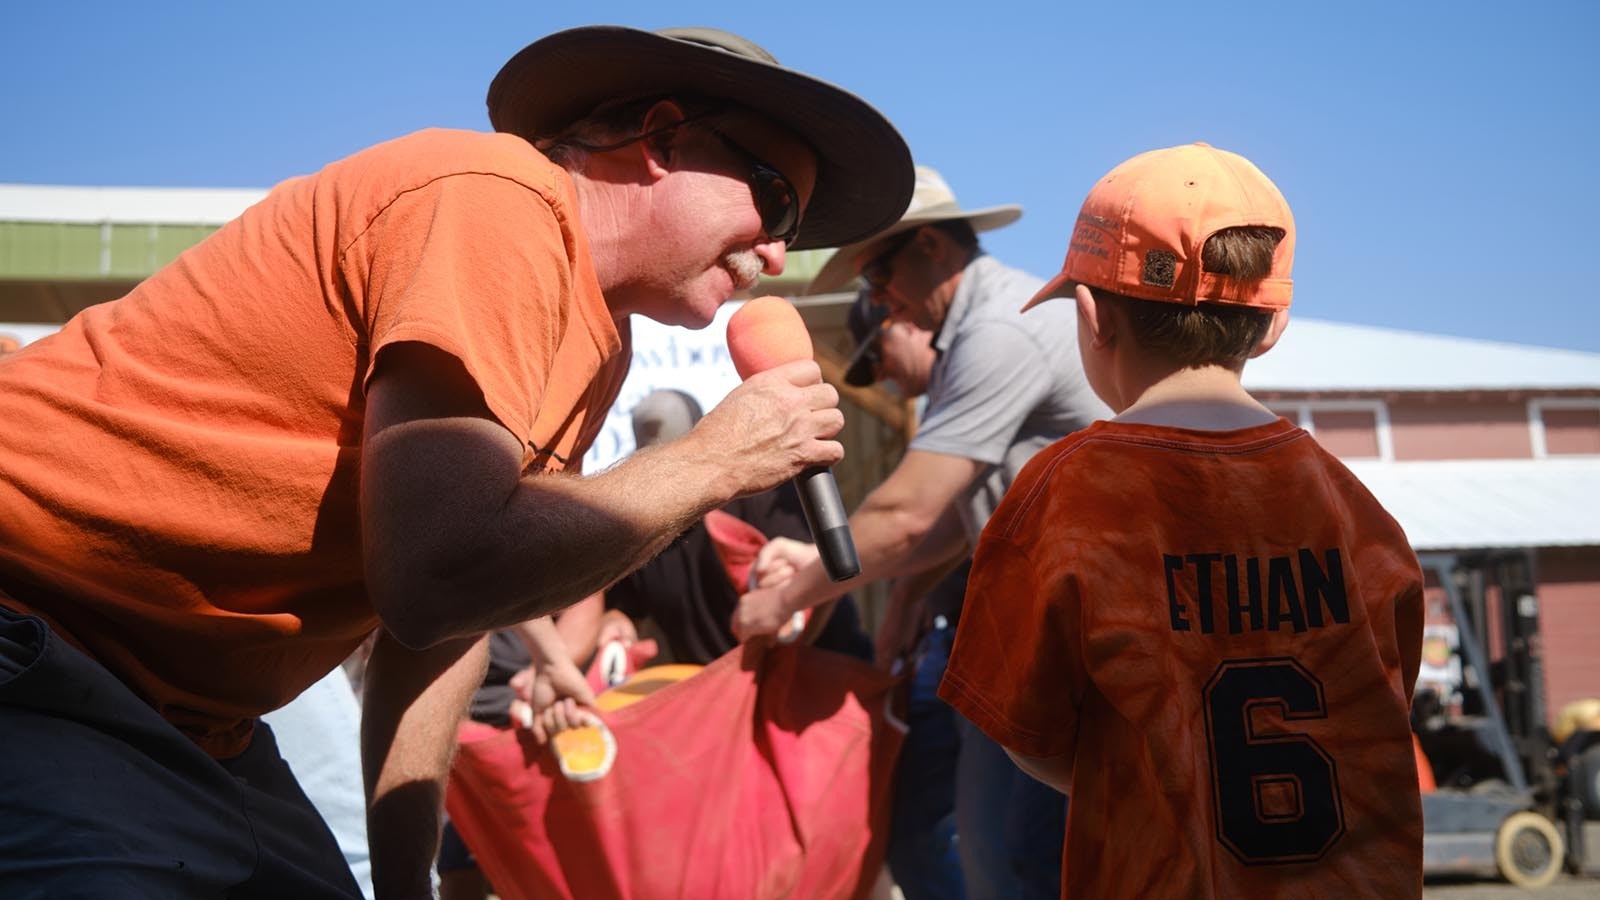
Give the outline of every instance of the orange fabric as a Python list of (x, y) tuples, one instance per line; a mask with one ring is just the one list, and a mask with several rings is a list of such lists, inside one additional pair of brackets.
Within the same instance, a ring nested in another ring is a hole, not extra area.
[(684, 680), (703, 670), (704, 666), (693, 664), (665, 664), (636, 670), (625, 682), (607, 689), (601, 688), (596, 697), (595, 709), (604, 712), (614, 711), (638, 702), (669, 684)]
[(756, 527), (735, 516), (720, 510), (711, 510), (704, 518), (704, 523), (718, 557), (727, 573), (731, 583), (736, 591), (743, 592), (748, 588), (750, 571), (760, 550), (768, 541), (767, 537)]
[(596, 780), (576, 783), (561, 776), (552, 753), (534, 744), (529, 734), (463, 722), (445, 801), (451, 820), (503, 900), (764, 900), (868, 897), (883, 862), (889, 821), (891, 781), (904, 731), (886, 715), (892, 679), (863, 662), (803, 645), (760, 651), (738, 647), (692, 676), (602, 716), (617, 744), (611, 771)]
[(1421, 570), (1400, 528), (1351, 474), (1304, 431), (1281, 421), (1235, 432), (1207, 432), (1099, 422), (1037, 454), (1014, 484), (981, 538), (941, 696), (1010, 751), (1071, 766), (1063, 897), (1417, 897), (1421, 889), (1422, 821), (1407, 709), (1419, 666), (1423, 612)]
[(1437, 792), (1436, 779), (1430, 763), (1424, 752), (1420, 743), (1414, 733), (1412, 737), (1420, 790), (1422, 794)]
[(493, 414), (528, 447), (526, 463), (549, 470), (573, 468), (598, 430), (626, 371), (628, 351), (601, 298), (567, 175), (515, 136), (434, 130), (385, 143), (275, 188), (266, 198), (117, 301), (88, 309), (52, 336), (0, 360), (0, 582), (5, 605), (40, 615), (129, 683), (165, 716), (215, 756), (236, 754), (248, 738), (251, 718), (284, 703), (343, 659), (377, 623), (362, 584), (356, 497), (365, 386), (376, 356), (394, 342), (423, 341), (457, 356), (477, 382)]

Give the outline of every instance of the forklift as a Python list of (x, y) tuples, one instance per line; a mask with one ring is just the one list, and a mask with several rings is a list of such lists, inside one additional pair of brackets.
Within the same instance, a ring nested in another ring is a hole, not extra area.
[(1494, 550), (1469, 553), (1425, 553), (1418, 557), (1445, 592), (1459, 636), (1462, 673), (1460, 710), (1448, 709), (1435, 697), (1419, 695), (1414, 704), (1413, 723), (1419, 748), (1432, 774), (1418, 767), (1425, 789), (1431, 779), (1437, 788), (1423, 793), (1425, 874), (1477, 874), (1491, 869), (1513, 884), (1530, 888), (1546, 886), (1564, 870), (1579, 875), (1600, 875), (1600, 731), (1579, 728), (1557, 745), (1547, 726), (1534, 561), (1532, 550)]

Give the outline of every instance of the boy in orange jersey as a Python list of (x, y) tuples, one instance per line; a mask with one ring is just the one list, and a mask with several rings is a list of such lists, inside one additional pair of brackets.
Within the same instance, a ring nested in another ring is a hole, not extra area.
[(1063, 897), (1417, 897), (1421, 891), (1422, 817), (1408, 724), (1408, 705), (1419, 664), (1423, 612), (1421, 570), (1399, 526), (1344, 466), (1302, 431), (1255, 402), (1239, 383), (1244, 362), (1272, 347), (1287, 323), (1295, 229), (1286, 201), (1267, 177), (1238, 155), (1199, 144), (1144, 153), (1115, 168), (1094, 187), (1081, 209), (1061, 273), (1030, 302), (1075, 297), (1083, 366), (1097, 394), (1119, 413), (1041, 450), (1022, 473), (982, 535), (942, 696), (998, 742), (1030, 773), (1070, 794)]

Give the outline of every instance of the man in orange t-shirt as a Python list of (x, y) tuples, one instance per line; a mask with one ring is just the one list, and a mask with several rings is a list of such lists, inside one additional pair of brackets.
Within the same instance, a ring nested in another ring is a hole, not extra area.
[(1407, 709), (1420, 662), (1423, 577), (1402, 530), (1352, 474), (1306, 432), (1277, 417), (1243, 391), (1239, 377), (1246, 359), (1270, 349), (1287, 323), (1295, 229), (1288, 206), (1270, 180), (1245, 158), (1198, 144), (1141, 154), (1114, 169), (1094, 187), (1080, 212), (1062, 271), (1028, 306), (1062, 295), (1076, 298), (1083, 367), (1096, 391), (1117, 413), (1038, 453), (1017, 480), (982, 535), (941, 696), (1002, 745), (1024, 769), (1069, 795), (1063, 897), (1417, 897), (1421, 889), (1422, 821)]
[[(630, 314), (700, 328), (731, 295), (784, 268), (785, 251), (852, 241), (895, 221), (912, 192), (910, 156), (894, 127), (859, 97), (781, 65), (755, 43), (714, 29), (586, 27), (536, 40), (505, 65), (488, 92), (493, 133), (428, 130), (380, 145), (286, 184), (119, 300), (83, 311), (55, 335), (0, 359), (0, 776), (0, 896), (350, 896), (356, 890), (332, 840), (287, 773), (259, 716), (287, 702), (378, 632), (366, 678), (363, 732), (374, 883), (379, 894), (427, 896), (441, 786), (459, 718), (483, 671), (482, 632), (550, 613), (602, 588), (646, 561), (707, 510), (839, 459), (837, 395), (809, 360), (751, 377), (686, 436), (589, 478), (575, 473), (628, 369)], [(581, 679), (546, 660), (565, 691), (582, 693)]]

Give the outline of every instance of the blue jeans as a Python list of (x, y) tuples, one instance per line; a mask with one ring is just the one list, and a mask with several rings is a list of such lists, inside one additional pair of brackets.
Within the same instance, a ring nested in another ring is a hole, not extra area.
[(315, 898), (319, 900), (361, 900), (362, 896), (331, 832), (306, 797), (278, 752), (270, 726), (258, 725), (246, 751), (230, 760), (213, 760), (139, 698), (112, 673), (57, 637), (42, 621), (0, 608), (0, 895), (10, 900), (113, 897), (125, 900), (187, 900), (191, 898)]
[(1020, 771), (1001, 748), (937, 697), (936, 691), (948, 663), (955, 628), (940, 618), (919, 645), (917, 666), (909, 685), (908, 733), (900, 757), (888, 853), (890, 871), (908, 900), (935, 900), (1007, 898), (1059, 898), (1061, 888), (1061, 863), (1065, 826), (1066, 798)]
[(974, 900), (994, 898), (1033, 898), (1055, 900), (1061, 896), (1067, 797), (1018, 769), (1002, 748), (964, 718), (959, 718), (962, 744), (956, 784), (957, 829), (961, 839), (959, 845), (968, 894)]
[(909, 682), (908, 729), (899, 758), (888, 848), (888, 862), (892, 876), (907, 900), (964, 900), (966, 895), (958, 846), (955, 806), (957, 767), (962, 742), (955, 711), (936, 696), (937, 689), (948, 661), (954, 629), (947, 626), (929, 632), (918, 646), (916, 667)]

